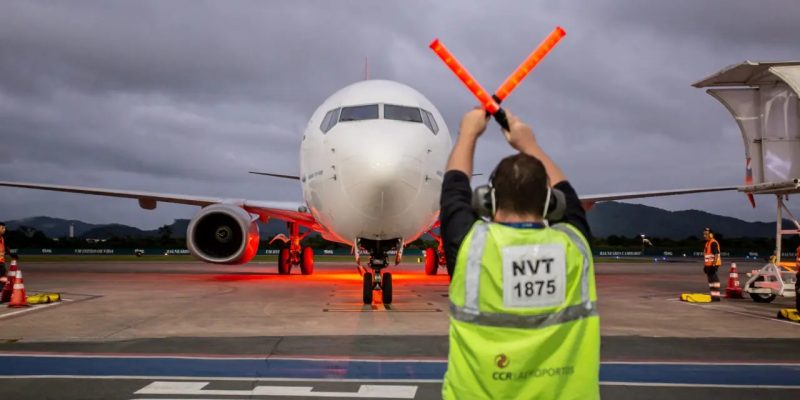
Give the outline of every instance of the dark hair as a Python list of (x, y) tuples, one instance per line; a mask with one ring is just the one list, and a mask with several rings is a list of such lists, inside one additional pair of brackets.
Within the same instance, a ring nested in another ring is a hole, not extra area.
[(532, 156), (522, 153), (504, 158), (498, 165), (492, 175), (491, 182), (495, 192), (497, 208), (518, 214), (533, 214), (541, 217), (546, 198), (548, 179), (546, 169), (540, 160)]
[(0, 226), (5, 226), (7, 225), (3, 222), (0, 222)]

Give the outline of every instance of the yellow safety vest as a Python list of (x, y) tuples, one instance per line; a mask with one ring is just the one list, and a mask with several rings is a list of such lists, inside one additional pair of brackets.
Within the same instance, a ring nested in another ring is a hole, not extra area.
[(588, 242), (577, 229), (565, 223), (542, 229), (519, 229), (498, 224), (477, 221), (461, 244), (449, 291), (450, 319), (448, 368), (444, 380), (442, 392), (444, 399), (599, 399), (599, 369), (600, 337), (593, 263)]

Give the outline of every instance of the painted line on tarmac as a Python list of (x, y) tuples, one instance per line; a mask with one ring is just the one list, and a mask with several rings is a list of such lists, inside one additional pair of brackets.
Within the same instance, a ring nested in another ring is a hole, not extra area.
[[(291, 382), (295, 383), (312, 382), (337, 383), (404, 383), (435, 384), (442, 383), (442, 379), (345, 379), (323, 378), (274, 378), (262, 377), (252, 378), (218, 377), (172, 376), (137, 376), (87, 375), (12, 375), (4, 376), (0, 375), (0, 379), (16, 380), (21, 379), (69, 379), (100, 380), (162, 380), (205, 381), (254, 382)], [(668, 383), (627, 382), (609, 381), (600, 380), (600, 386), (652, 387), (682, 387), (760, 389), (777, 389), (800, 390), (800, 385), (752, 385), (730, 384), (702, 384)]]
[[(43, 309), (55, 306), (62, 304), (61, 302), (54, 302), (56, 303), (45, 304), (33, 306), (28, 306), (30, 307), (20, 310), (0, 315), (0, 319), (14, 316), (19, 315), (30, 312), (43, 310)], [(62, 299), (63, 302), (68, 300)]]
[(313, 386), (289, 386), (259, 385), (247, 390), (236, 390), (204, 389), (212, 382), (206, 381), (201, 382), (167, 381), (154, 381), (133, 394), (160, 395), (185, 395), (198, 396), (205, 395), (220, 396), (235, 395), (252, 396), (315, 397), (360, 398), (415, 399), (418, 388), (416, 385), (379, 385), (361, 384), (356, 392), (315, 391)]
[(800, 326), (797, 322), (785, 320), (781, 320), (774, 317), (769, 317), (758, 314), (733, 310), (726, 308), (719, 307), (719, 305), (709, 305), (706, 303), (690, 303), (671, 298), (667, 301), (674, 301), (689, 306), (698, 307), (702, 309), (722, 312), (737, 315), (760, 319), (775, 322), (792, 325), (793, 326)]
[(149, 353), (103, 353), (71, 352), (5, 351), (0, 351), (0, 359), (5, 356), (16, 357), (41, 357), (64, 358), (95, 358), (118, 359), (124, 358), (135, 359), (161, 359), (218, 360), (275, 360), (310, 361), (314, 362), (325, 361), (336, 361), (345, 362), (350, 361), (370, 363), (395, 362), (434, 363), (446, 363), (447, 359), (443, 357), (380, 357), (376, 356), (372, 357), (329, 356), (325, 355), (316, 356), (300, 355), (268, 355), (264, 354), (246, 355), (213, 354)]
[(601, 381), (601, 386), (613, 386), (636, 387), (677, 387), (700, 388), (718, 388), (741, 389), (777, 389), (800, 390), (800, 386), (796, 385), (752, 385), (730, 384), (694, 384), (672, 383), (644, 383), (622, 382), (611, 382)]
[(5, 379), (87, 379), (110, 380), (163, 380), (167, 379), (172, 380), (207, 381), (243, 381), (250, 382), (254, 381), (275, 382), (318, 382), (341, 383), (441, 383), (443, 379), (349, 379), (327, 378), (293, 378), (271, 377), (224, 377), (202, 376), (165, 376), (107, 375), (0, 375), (0, 380)]
[[(168, 376), (178, 375), (192, 377), (212, 377), (208, 379), (241, 378), (254, 379), (263, 377), (281, 379), (369, 379), (392, 380), (442, 380), (447, 367), (446, 361), (427, 360), (423, 361), (330, 359), (264, 358), (220, 358), (132, 356), (128, 357), (56, 356), (35, 355), (37, 356), (0, 354), (0, 375), (9, 376), (144, 376), (162, 379)], [(647, 384), (662, 385), (730, 385), (790, 387), (800, 388), (800, 382), (796, 378), (800, 373), (800, 364), (774, 363), (669, 363), (647, 362), (602, 362), (600, 368), (600, 382), (623, 382), (633, 385)]]

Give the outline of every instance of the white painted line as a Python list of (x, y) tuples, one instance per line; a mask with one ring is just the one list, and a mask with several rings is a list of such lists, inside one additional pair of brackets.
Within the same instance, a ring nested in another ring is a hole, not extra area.
[[(158, 376), (95, 376), (73, 375), (9, 375), (7, 376), (0, 376), (0, 380), (5, 379), (83, 379), (106, 380), (149, 380), (166, 379), (192, 381), (217, 381), (276, 382), (318, 382), (341, 383), (406, 383), (429, 384), (440, 384), (443, 380), (429, 379), (365, 379), (293, 378), (269, 378), (213, 377)], [(703, 384), (655, 383), (619, 382), (611, 381), (600, 381), (600, 386), (663, 387), (696, 387), (757, 389), (761, 388), (768, 389), (779, 389), (800, 390), (800, 386), (770, 385), (739, 385)], [(204, 400), (202, 399), (194, 398), (190, 400)], [(157, 400), (169, 400), (163, 398)]]
[(51, 358), (108, 358), (131, 359), (174, 359), (207, 360), (244, 361), (260, 360), (267, 361), (271, 360), (282, 361), (305, 361), (328, 362), (360, 362), (371, 363), (394, 362), (427, 363), (447, 363), (447, 358), (436, 359), (394, 358), (350, 358), (345, 356), (337, 357), (302, 357), (261, 355), (255, 356), (202, 355), (157, 354), (113, 353), (99, 353), (95, 354), (87, 353), (57, 353), (35, 352), (8, 352), (0, 351), (0, 357), (28, 357)]
[(135, 392), (135, 394), (162, 395), (183, 395), (200, 396), (204, 395), (217, 396), (260, 396), (309, 397), (350, 398), (376, 398), (399, 399), (413, 399), (416, 395), (418, 387), (414, 385), (360, 385), (358, 392), (346, 392), (314, 391), (314, 387), (310, 386), (257, 386), (250, 390), (211, 390), (203, 389), (211, 382), (190, 382), (156, 381)]
[(681, 365), (704, 366), (772, 366), (800, 367), (800, 363), (788, 362), (763, 363), (747, 362), (738, 362), (734, 361), (728, 362), (695, 362), (689, 361), (685, 362), (679, 361), (603, 361), (600, 365)]
[(171, 355), (145, 354), (127, 354), (123, 353), (115, 354), (101, 353), (97, 354), (75, 353), (44, 353), (4, 352), (0, 351), (0, 357), (21, 357), (44, 358), (80, 358), (125, 359), (180, 359), (203, 360), (247, 361), (258, 360), (268, 360), (269, 358), (265, 356), (243, 357), (229, 357), (224, 355), (214, 356), (193, 356)]
[(21, 310), (1, 315), (0, 314), (0, 319), (1, 319), (15, 315), (18, 315), (24, 313), (43, 309), (45, 308), (59, 305), (62, 302), (55, 302), (53, 303), (46, 304), (42, 305), (30, 306), (28, 308)]
[(621, 386), (644, 387), (687, 387), (710, 388), (726, 388), (749, 389), (779, 389), (800, 390), (800, 386), (778, 385), (746, 385), (724, 384), (701, 384), (679, 383), (649, 383), (627, 382), (607, 382), (601, 381), (601, 386)]
[[(251, 361), (258, 360), (330, 362), (363, 362), (367, 363), (400, 362), (431, 364), (441, 364), (446, 363), (448, 359), (380, 358), (316, 357), (268, 356), (238, 356), (232, 357), (224, 355), (204, 355), (194, 356), (188, 355), (164, 354), (99, 353), (97, 354), (77, 353), (7, 352), (0, 351), (0, 358), (5, 357), (59, 358), (92, 358), (115, 359), (175, 359), (241, 361)], [(749, 362), (727, 361), (700, 362), (696, 361), (643, 361), (602, 361), (601, 364), (608, 365), (681, 365), (704, 366), (777, 366), (800, 367), (800, 362)], [(372, 379), (352, 380), (353, 382), (364, 381), (377, 381)], [(84, 376), (82, 375), (51, 375), (55, 376)], [(223, 379), (214, 377), (198, 379)], [(391, 380), (392, 381), (408, 381), (403, 379)], [(298, 379), (302, 382), (310, 379)], [(181, 376), (179, 379), (188, 379)]]
[(90, 375), (0, 375), (0, 380), (5, 379), (92, 379), (123, 380), (157, 380), (162, 379), (196, 381), (253, 381), (276, 382), (319, 382), (342, 383), (441, 383), (443, 379), (356, 379), (334, 378), (291, 378), (269, 377), (204, 377), (182, 376), (148, 376), (110, 375), (106, 376)]

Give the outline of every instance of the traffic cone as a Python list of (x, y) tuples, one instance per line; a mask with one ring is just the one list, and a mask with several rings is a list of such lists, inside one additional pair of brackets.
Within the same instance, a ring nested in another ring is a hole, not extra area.
[(727, 287), (725, 293), (725, 298), (735, 298), (739, 299), (743, 298), (743, 291), (740, 285), (736, 264), (732, 263), (731, 265)]
[(17, 260), (12, 258), (9, 269), (7, 272), (6, 281), (5, 285), (0, 293), (0, 303), (5, 303), (10, 301), (13, 289), (14, 282), (16, 278), (17, 264)]
[(28, 307), (21, 270), (16, 270), (16, 276), (10, 301), (8, 307), (13, 308)]

